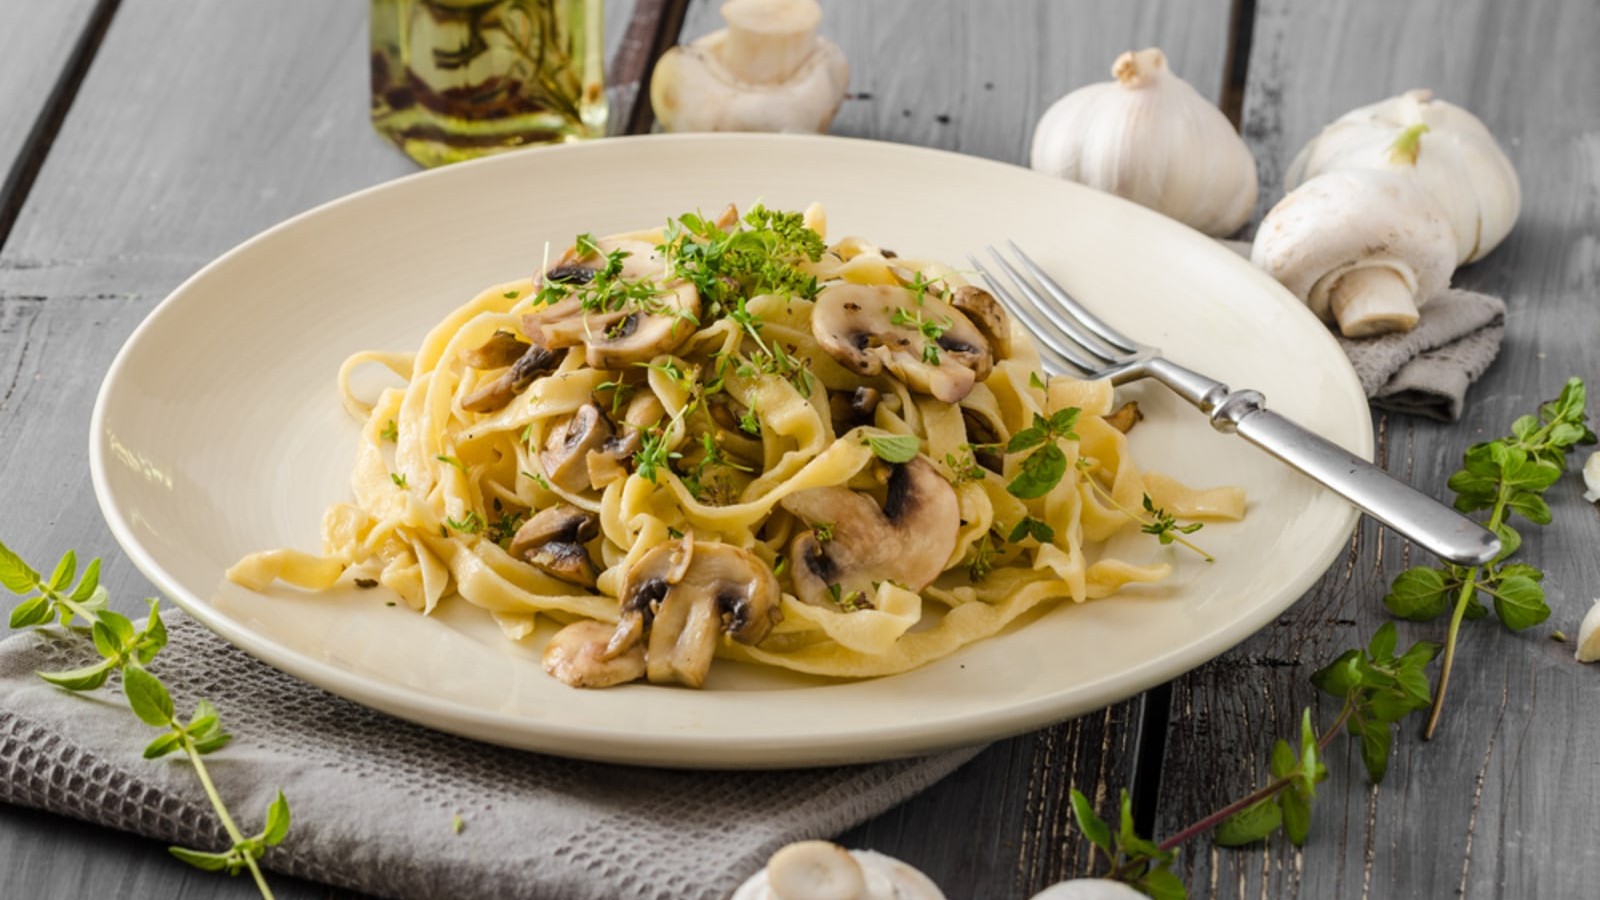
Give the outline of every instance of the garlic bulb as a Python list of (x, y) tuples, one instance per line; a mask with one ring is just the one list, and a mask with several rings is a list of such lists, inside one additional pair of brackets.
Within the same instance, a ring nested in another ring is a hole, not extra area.
[(945, 900), (945, 896), (925, 874), (905, 863), (892, 857), (866, 850), (851, 851), (830, 842), (813, 840), (789, 844), (772, 855), (766, 868), (752, 876), (734, 894), (731, 900)]
[(1597, 599), (1580, 624), (1575, 651), (1575, 658), (1580, 662), (1586, 663), (1600, 661), (1600, 598)]
[(1220, 237), (1237, 231), (1251, 215), (1257, 198), (1257, 178), (1254, 158), (1227, 118), (1188, 84), (1168, 70), (1163, 52), (1154, 48), (1119, 55), (1111, 70), (1116, 79), (1074, 90), (1051, 106), (1037, 124), (1032, 143), (1031, 168), (1107, 191), (1163, 213), (1208, 234)]
[(842, 101), (848, 80), (848, 63), (840, 47), (814, 33), (822, 12), (815, 0), (729, 0), (719, 9), (727, 26), (689, 44), (673, 47), (659, 59), (651, 77), (650, 98), (658, 122), (668, 132), (732, 131), (825, 132)]
[(1328, 171), (1352, 168), (1394, 169), (1410, 175), (1447, 214), (1457, 237), (1457, 265), (1480, 259), (1500, 243), (1512, 228), (1520, 208), (1520, 186), (1515, 170), (1484, 124), (1465, 109), (1434, 98), (1429, 90), (1416, 90), (1352, 111), (1338, 118), (1302, 149), (1288, 169), (1286, 190)]

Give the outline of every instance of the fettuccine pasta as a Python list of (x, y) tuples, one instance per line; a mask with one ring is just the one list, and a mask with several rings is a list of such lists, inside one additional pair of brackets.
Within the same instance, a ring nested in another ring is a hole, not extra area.
[[(258, 591), (275, 580), (317, 591), (342, 583), (385, 587), (424, 614), (452, 595), (489, 611), (512, 641), (529, 637), (542, 617), (565, 625), (545, 649), (545, 668), (571, 685), (601, 686), (642, 678), (700, 686), (715, 655), (830, 676), (867, 677), (906, 671), (988, 636), (1042, 602), (1104, 598), (1126, 585), (1163, 579), (1171, 565), (1100, 558), (1095, 547), (1123, 529), (1186, 517), (1239, 518), (1245, 501), (1238, 489), (1195, 490), (1135, 466), (1125, 434), (1137, 411), (1116, 408), (1110, 383), (1043, 376), (1036, 350), (992, 297), (940, 262), (905, 259), (856, 237), (825, 245), (823, 212), (779, 213), (757, 207), (742, 220), (731, 207), (715, 220), (685, 214), (663, 228), (596, 239), (586, 234), (535, 279), (493, 286), (445, 317), (412, 353), (359, 352), (348, 359), (337, 379), (343, 404), (362, 426), (349, 502), (335, 503), (324, 517), (322, 555), (277, 549), (247, 556), (227, 576)], [(368, 365), (386, 367), (405, 383), (366, 398), (353, 388), (353, 373)]]

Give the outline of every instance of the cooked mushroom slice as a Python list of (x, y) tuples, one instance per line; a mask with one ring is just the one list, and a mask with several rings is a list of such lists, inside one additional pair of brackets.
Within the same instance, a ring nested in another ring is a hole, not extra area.
[(1001, 357), (1009, 357), (1011, 352), (1009, 323), (1004, 309), (992, 295), (984, 289), (970, 285), (964, 285), (956, 289), (951, 299), (951, 305), (965, 314), (989, 342), (992, 352)]
[(509, 366), (524, 354), (530, 345), (511, 332), (497, 329), (484, 344), (461, 352), (461, 357), (467, 365), (480, 370), (489, 370)]
[[(573, 295), (523, 316), (523, 332), (536, 343), (554, 349), (582, 344), (586, 346), (586, 361), (591, 367), (613, 369), (647, 361), (662, 353), (671, 352), (693, 333), (700, 310), (699, 292), (691, 283), (665, 280), (665, 260), (656, 247), (642, 240), (605, 238), (596, 243), (601, 256), (620, 251), (626, 254), (613, 283), (627, 285), (650, 281), (659, 284), (659, 290), (647, 299), (624, 300), (619, 296), (614, 303), (601, 296), (599, 309), (585, 309), (581, 298)], [(550, 272), (574, 273), (565, 283), (581, 283), (575, 273), (588, 271), (590, 282), (599, 275), (568, 254), (568, 260)]]
[(622, 653), (608, 656), (607, 649), (613, 626), (591, 620), (581, 620), (565, 627), (550, 639), (543, 652), (542, 660), (545, 671), (572, 687), (607, 687), (639, 679), (645, 672), (645, 653), (642, 644)]
[(525, 351), (505, 371), (495, 378), (479, 386), (465, 396), (462, 401), (463, 408), (469, 411), (483, 413), (493, 412), (503, 408), (537, 378), (552, 371), (560, 364), (563, 353), (535, 345), (521, 344)]
[(511, 540), (509, 551), (513, 556), (523, 559), (555, 578), (590, 589), (595, 588), (598, 572), (583, 544), (599, 535), (599, 524), (597, 515), (569, 504), (561, 504), (541, 511), (522, 525)]
[(1125, 403), (1110, 415), (1105, 418), (1106, 423), (1117, 430), (1125, 434), (1129, 432), (1144, 417), (1135, 400)]
[(642, 444), (642, 431), (625, 425), (623, 434), (613, 436), (604, 442), (600, 449), (588, 451), (585, 455), (585, 465), (590, 485), (596, 489), (601, 489), (613, 482), (624, 478), (629, 474), (632, 458)]
[(541, 465), (551, 482), (569, 491), (581, 491), (590, 487), (586, 456), (592, 450), (602, 450), (614, 434), (614, 428), (601, 407), (592, 401), (579, 409), (569, 418), (552, 430), (540, 455)]
[[(849, 606), (874, 595), (877, 582), (890, 581), (912, 590), (922, 590), (939, 575), (954, 548), (961, 519), (955, 490), (928, 461), (919, 456), (892, 469), (882, 509), (868, 496), (837, 486), (804, 489), (783, 499), (780, 504), (813, 528), (797, 533), (790, 545), (796, 594), (811, 605), (826, 605), (834, 599)], [(826, 540), (814, 529), (824, 523)]]
[(850, 429), (862, 425), (871, 425), (874, 421), (874, 414), (881, 397), (877, 390), (866, 386), (859, 386), (849, 392), (833, 392), (829, 397), (832, 422), (836, 433), (841, 434)]
[(1000, 451), (1001, 439), (1000, 423), (994, 420), (987, 412), (971, 407), (962, 406), (961, 411), (968, 441), (971, 446), (974, 461), (984, 468), (996, 473), (1002, 473), (1004, 458)]
[(825, 288), (818, 297), (812, 315), (813, 333), (824, 349), (844, 366), (862, 375), (875, 376), (886, 367), (909, 386), (946, 402), (957, 402), (969, 393), (974, 383), (988, 376), (993, 361), (988, 340), (963, 313), (932, 293), (924, 293), (918, 302), (917, 295), (899, 286), (844, 283)]
[(702, 686), (722, 631), (741, 643), (754, 644), (764, 639), (780, 616), (780, 589), (768, 566), (748, 551), (727, 544), (695, 542), (685, 565), (685, 543), (660, 544), (646, 553), (627, 571), (619, 598), (624, 616), (607, 650), (619, 654), (635, 644), (641, 631), (648, 629), (647, 676), (652, 683), (678, 682), (694, 687)]

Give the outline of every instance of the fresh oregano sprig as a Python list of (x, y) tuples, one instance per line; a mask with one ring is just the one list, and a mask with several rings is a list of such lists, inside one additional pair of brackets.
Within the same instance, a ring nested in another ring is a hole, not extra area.
[(102, 660), (94, 664), (67, 671), (37, 673), (46, 681), (73, 692), (98, 689), (115, 673), (120, 674), (124, 694), (133, 713), (147, 724), (166, 730), (144, 749), (144, 758), (155, 759), (178, 751), (188, 758), (232, 844), (225, 852), (209, 852), (174, 846), (168, 849), (177, 858), (205, 870), (226, 870), (232, 875), (248, 869), (264, 899), (274, 897), (257, 862), (268, 848), (282, 842), (290, 826), (290, 806), (280, 790), (270, 805), (260, 832), (247, 837), (238, 827), (211, 778), (203, 757), (224, 747), (230, 739), (213, 704), (202, 699), (186, 721), (179, 717), (168, 688), (147, 668), (165, 646), (168, 636), (159, 614), (159, 601), (151, 597), (145, 626), (140, 630), (127, 617), (106, 608), (107, 592), (99, 583), (100, 559), (92, 559), (72, 589), (77, 567), (75, 551), (68, 550), (47, 580), (0, 541), (0, 584), (25, 599), (11, 610), (10, 623), (13, 628), (42, 628), (57, 624), (79, 635), (86, 630)]
[(1502, 550), (1494, 560), (1481, 566), (1414, 567), (1397, 577), (1383, 603), (1395, 617), (1416, 621), (1430, 621), (1450, 610), (1450, 622), (1433, 704), (1424, 734), (1431, 739), (1443, 709), (1462, 620), (1484, 618), (1488, 612), (1479, 595), (1490, 598), (1496, 615), (1507, 629), (1519, 631), (1545, 621), (1550, 614), (1542, 585), (1543, 573), (1531, 565), (1506, 562), (1522, 545), (1521, 535), (1510, 523), (1514, 515), (1543, 526), (1551, 521), (1551, 512), (1542, 495), (1565, 473), (1568, 450), (1576, 444), (1595, 443), (1595, 433), (1586, 425), (1585, 388), (1581, 379), (1571, 377), (1555, 400), (1541, 404), (1536, 415), (1524, 415), (1513, 422), (1509, 437), (1472, 445), (1465, 453), (1463, 468), (1452, 475), (1447, 485), (1456, 493), (1455, 508), (1466, 513), (1490, 511), (1485, 525), (1502, 539)]

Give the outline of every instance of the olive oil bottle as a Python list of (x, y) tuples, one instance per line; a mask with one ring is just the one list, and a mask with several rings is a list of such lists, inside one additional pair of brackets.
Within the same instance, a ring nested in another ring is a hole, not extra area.
[(435, 166), (519, 147), (602, 136), (608, 113), (603, 84), (602, 0), (371, 0), (371, 111), (374, 127), (424, 166)]

